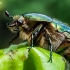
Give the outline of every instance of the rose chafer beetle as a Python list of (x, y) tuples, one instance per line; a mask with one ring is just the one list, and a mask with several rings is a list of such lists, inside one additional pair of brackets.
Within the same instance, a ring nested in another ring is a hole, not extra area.
[(59, 53), (62, 55), (67, 57), (67, 54), (70, 59), (70, 39), (69, 37), (70, 33), (69, 35), (70, 31), (70, 27), (66, 25), (60, 21), (53, 19), (45, 15), (36, 13), (31, 13), (18, 15), (12, 16), (11, 17), (7, 11), (5, 13), (7, 17), (12, 18), (13, 20), (11, 23), (7, 24), (7, 26), (13, 33), (17, 33), (17, 36), (13, 39), (12, 40), (10, 43), (12, 43), (17, 37), (21, 37), (20, 38), (24, 40), (22, 41), (27, 41), (28, 43), (26, 44), (30, 45), (30, 48), (27, 48), (30, 50), (34, 45), (38, 46), (38, 45), (42, 47), (42, 48), (49, 49), (50, 51), (50, 57), (49, 61), (53, 62), (52, 61), (52, 51)]

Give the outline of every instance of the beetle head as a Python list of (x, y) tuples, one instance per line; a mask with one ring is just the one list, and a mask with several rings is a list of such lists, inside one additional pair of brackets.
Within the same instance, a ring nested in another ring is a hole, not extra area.
[(7, 26), (11, 31), (15, 33), (19, 31), (23, 30), (23, 28), (27, 28), (28, 27), (25, 23), (25, 20), (23, 16), (22, 15), (10, 16), (8, 12), (6, 11), (5, 13), (7, 17), (14, 19), (13, 20), (11, 23), (7, 24)]

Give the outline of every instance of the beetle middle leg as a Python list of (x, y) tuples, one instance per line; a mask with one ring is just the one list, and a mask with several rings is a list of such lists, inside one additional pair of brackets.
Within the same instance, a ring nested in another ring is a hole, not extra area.
[(44, 32), (45, 37), (48, 42), (50, 51), (50, 60), (49, 58), (48, 62), (52, 62), (52, 47), (51, 43), (52, 45), (51, 41), (50, 36), (46, 30), (46, 28), (44, 28), (45, 34)]
[(34, 36), (35, 35), (31, 34), (31, 45), (28, 49), (29, 52), (30, 50), (33, 46), (33, 42)]

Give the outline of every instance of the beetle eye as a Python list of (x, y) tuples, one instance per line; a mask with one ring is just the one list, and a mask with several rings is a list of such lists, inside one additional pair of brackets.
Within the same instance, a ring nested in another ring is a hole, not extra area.
[(22, 24), (24, 22), (22, 20), (18, 20), (18, 23)]

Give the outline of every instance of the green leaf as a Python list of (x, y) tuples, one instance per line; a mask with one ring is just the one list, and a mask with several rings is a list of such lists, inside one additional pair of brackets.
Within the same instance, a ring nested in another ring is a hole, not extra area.
[(39, 47), (34, 47), (28, 52), (27, 46), (22, 45), (24, 44), (20, 44), (18, 45), (14, 45), (16, 46), (12, 45), (11, 44), (11, 49), (14, 47), (12, 46), (17, 47), (17, 48), (12, 50), (13, 51), (9, 51), (8, 53), (5, 53), (6, 50), (7, 51), (9, 50), (7, 50), (8, 48), (5, 50), (6, 49), (2, 50), (0, 51), (3, 51), (4, 51), (5, 52), (3, 52), (2, 53), (0, 56), (0, 70), (65, 70), (65, 63), (66, 63), (65, 59), (61, 56), (55, 53), (53, 53), (52, 59), (52, 63), (50, 62), (48, 62), (50, 56), (50, 52), (49, 51)]
[[(46, 49), (40, 48), (40, 47), (35, 47), (35, 48), (33, 48), (30, 51), (28, 59), (25, 61), (25, 65), (27, 65), (25, 66), (24, 70), (65, 70), (65, 59), (62, 56), (58, 55), (59, 54), (53, 53), (53, 57), (52, 57), (52, 63), (51, 62), (48, 62), (50, 56), (50, 52), (48, 50), (45, 50)], [(31, 63), (30, 63), (31, 62)], [(33, 65), (34, 64), (34, 65)], [(27, 67), (26, 66), (27, 66)], [(33, 66), (33, 67), (32, 67)], [(34, 69), (35, 68), (35, 69)]]
[[(23, 70), (24, 63), (23, 63), (26, 58), (27, 60), (28, 54), (28, 50), (25, 48), (22, 48), (18, 49), (11, 51), (7, 53), (2, 53), (4, 54), (0, 55), (0, 70)], [(13, 44), (12, 46), (14, 46)], [(16, 44), (16, 46), (17, 46), (17, 45)]]

